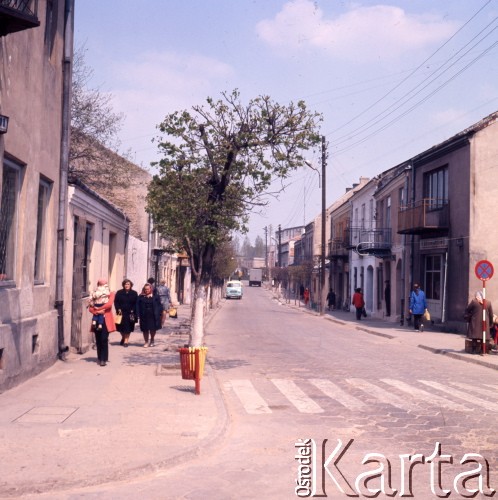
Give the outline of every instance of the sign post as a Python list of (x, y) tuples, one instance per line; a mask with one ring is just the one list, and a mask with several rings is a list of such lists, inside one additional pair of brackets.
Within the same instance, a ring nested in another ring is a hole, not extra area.
[[(475, 267), (475, 273), (478, 279), (482, 280), (483, 292), (482, 290), (483, 301), (482, 308), (483, 306), (482, 319), (482, 354), (486, 353), (486, 302), (485, 285), (487, 280), (491, 279), (494, 273), (494, 269), (492, 263), (486, 260), (478, 261)], [(489, 319), (492, 321), (492, 318)]]

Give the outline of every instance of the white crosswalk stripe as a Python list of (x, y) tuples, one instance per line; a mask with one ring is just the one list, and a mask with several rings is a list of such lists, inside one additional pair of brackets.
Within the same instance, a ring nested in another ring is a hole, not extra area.
[(416, 405), (412, 404), (408, 401), (369, 382), (362, 379), (352, 378), (354, 379), (346, 379), (347, 382), (365, 392), (369, 395), (374, 397), (378, 400), (389, 404), (400, 409), (406, 410), (411, 409), (415, 409)]
[(489, 386), (475, 386), (471, 384), (455, 382), (451, 382), (451, 385), (470, 391), (472, 395), (472, 393), (478, 393), (488, 397), (492, 397), (497, 398), (498, 394), (496, 388), (485, 388)]
[[(299, 386), (295, 381), (288, 379), (269, 379), (278, 390), (299, 412), (307, 414), (318, 414), (326, 411), (309, 396), (302, 388), (313, 386), (331, 400), (352, 411), (367, 411), (372, 398), (381, 403), (387, 404), (406, 411), (425, 411), (420, 403), (424, 402), (433, 406), (442, 407), (461, 412), (469, 412), (473, 411), (470, 405), (484, 408), (489, 411), (498, 413), (498, 393), (490, 386), (475, 387), (470, 384), (455, 382), (444, 384), (428, 380), (418, 380), (417, 382), (426, 386), (428, 390), (423, 390), (413, 384), (409, 384), (395, 379), (381, 379), (374, 383), (370, 381), (358, 378), (349, 378), (344, 381), (354, 389), (360, 390), (371, 398), (366, 401), (357, 395), (350, 394), (348, 390), (327, 379), (302, 379)], [(230, 387), (238, 398), (246, 412), (253, 415), (272, 413), (271, 400), (278, 396), (274, 389), (267, 396), (265, 391), (269, 388), (267, 380), (260, 380), (256, 387), (249, 379), (236, 379), (225, 383), (226, 387)], [(385, 384), (405, 394), (399, 395), (395, 391), (383, 388), (380, 384)], [(454, 398), (468, 402), (469, 408), (460, 403), (453, 400)], [(475, 395), (479, 394), (490, 399), (489, 402)], [(436, 392), (442, 392), (448, 397), (443, 397)], [(261, 395), (260, 390), (265, 396)]]
[(240, 380), (231, 380), (230, 384), (236, 394), (241, 402), (247, 413), (252, 414), (267, 414), (272, 412), (264, 399), (260, 395), (253, 385), (249, 380), (242, 379)]
[(309, 382), (319, 389), (327, 396), (332, 399), (336, 401), (343, 406), (351, 410), (361, 410), (365, 408), (366, 404), (354, 397), (349, 394), (330, 381), (325, 379), (310, 379)]
[(272, 379), (273, 383), (292, 404), (302, 413), (322, 413), (324, 410), (314, 401), (305, 394), (293, 381), (285, 379)]
[(420, 382), (433, 388), (446, 393), (449, 393), (450, 395), (468, 402), (474, 405), (482, 407), (495, 412), (498, 412), (498, 404), (483, 400), (472, 395), (466, 392), (463, 392), (448, 386), (432, 381), (420, 380)]
[(401, 381), (390, 379), (381, 379), (381, 381), (398, 389), (409, 394), (413, 397), (427, 402), (431, 404), (436, 404), (457, 411), (470, 411), (472, 410), (460, 404), (439, 396), (417, 388)]

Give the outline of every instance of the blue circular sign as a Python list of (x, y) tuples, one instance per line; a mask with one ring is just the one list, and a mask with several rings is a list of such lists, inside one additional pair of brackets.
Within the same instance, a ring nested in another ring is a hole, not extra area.
[(475, 273), (478, 279), (485, 281), (490, 280), (494, 273), (494, 269), (493, 266), (490, 261), (484, 260), (478, 261), (475, 267)]

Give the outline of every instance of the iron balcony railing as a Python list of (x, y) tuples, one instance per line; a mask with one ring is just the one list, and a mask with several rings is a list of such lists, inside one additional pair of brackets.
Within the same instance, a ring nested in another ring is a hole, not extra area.
[(445, 199), (425, 198), (409, 205), (400, 207), (398, 214), (398, 228), (397, 232), (400, 234), (420, 234), (430, 232), (445, 230), (449, 230), (449, 200)]
[(329, 243), (329, 259), (333, 259), (342, 258), (348, 256), (348, 252), (344, 238), (333, 238)]
[(38, 18), (38, 0), (0, 0), (0, 36), (4, 36), (15, 32), (40, 26)]
[(347, 244), (348, 248), (358, 251), (360, 253), (366, 253), (375, 254), (379, 252), (385, 253), (391, 251), (392, 241), (392, 228), (380, 228), (370, 229), (359, 227), (351, 227), (346, 230), (347, 234)]

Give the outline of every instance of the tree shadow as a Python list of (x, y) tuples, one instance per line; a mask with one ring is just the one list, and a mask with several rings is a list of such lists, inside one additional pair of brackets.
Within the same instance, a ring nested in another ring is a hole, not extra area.
[(195, 386), (177, 385), (173, 385), (175, 386), (170, 386), (170, 388), (176, 390), (180, 392), (193, 393), (195, 394)]
[(220, 371), (224, 370), (228, 370), (236, 368), (243, 366), (248, 366), (251, 364), (247, 360), (237, 359), (210, 359), (209, 362), (210, 366), (214, 369)]

